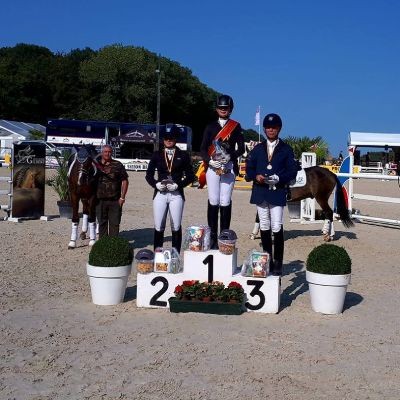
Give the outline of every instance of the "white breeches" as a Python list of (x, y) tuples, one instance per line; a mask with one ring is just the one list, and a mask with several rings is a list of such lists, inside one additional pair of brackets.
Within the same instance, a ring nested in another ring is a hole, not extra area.
[(215, 205), (226, 206), (230, 205), (233, 190), (235, 181), (235, 175), (233, 171), (233, 163), (229, 162), (225, 167), (229, 171), (226, 173), (221, 175), (217, 175), (214, 168), (210, 167), (207, 170), (206, 176), (209, 201), (211, 205)]
[(163, 231), (165, 230), (167, 215), (169, 210), (170, 218), (171, 230), (176, 231), (180, 229), (184, 205), (184, 201), (181, 195), (177, 190), (173, 192), (163, 192), (165, 193), (158, 192), (155, 197), (153, 201), (153, 211), (155, 227), (156, 231)]
[(279, 232), (283, 224), (283, 215), (284, 207), (280, 206), (272, 205), (264, 201), (262, 204), (257, 205), (257, 209), (259, 217), (260, 223), (260, 230), (272, 230), (272, 232)]

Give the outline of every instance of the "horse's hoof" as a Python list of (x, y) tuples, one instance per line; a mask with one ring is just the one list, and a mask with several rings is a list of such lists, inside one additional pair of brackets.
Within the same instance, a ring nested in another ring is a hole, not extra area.
[(72, 249), (76, 248), (76, 242), (74, 241), (70, 241), (68, 245), (68, 249)]
[(80, 234), (80, 238), (81, 240), (85, 240), (86, 238), (86, 232), (81, 232)]
[(326, 242), (330, 242), (331, 240), (331, 236), (330, 238), (329, 234), (324, 234), (323, 236), (323, 240)]
[(90, 240), (89, 245), (89, 246), (93, 246), (94, 245), (96, 241), (94, 240)]
[(250, 234), (249, 237), (250, 240), (255, 240), (256, 236), (255, 234)]

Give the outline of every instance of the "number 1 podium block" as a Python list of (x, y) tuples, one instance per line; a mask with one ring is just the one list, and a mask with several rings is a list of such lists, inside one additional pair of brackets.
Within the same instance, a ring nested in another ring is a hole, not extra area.
[(178, 274), (162, 273), (137, 274), (137, 307), (169, 307), (168, 298), (174, 296), (174, 288), (185, 280), (199, 280), (200, 282), (221, 281), (227, 286), (231, 281), (235, 281), (239, 283), (243, 286), (245, 293), (245, 302), (244, 306), (247, 311), (253, 311), (265, 313), (276, 313), (279, 311), (280, 299), (280, 278), (275, 276), (268, 276), (267, 278), (249, 277), (242, 276), (238, 273), (237, 262), (237, 250), (231, 255), (225, 255), (217, 250), (212, 250), (201, 252), (195, 252), (187, 250), (184, 254), (183, 260), (184, 264), (183, 272)]

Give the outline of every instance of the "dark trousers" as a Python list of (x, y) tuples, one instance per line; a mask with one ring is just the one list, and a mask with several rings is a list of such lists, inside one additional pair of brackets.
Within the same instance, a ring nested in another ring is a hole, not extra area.
[(120, 207), (118, 200), (98, 200), (98, 203), (96, 207), (96, 213), (97, 219), (99, 226), (99, 238), (106, 236), (118, 236), (119, 232), (119, 227), (121, 219), (122, 211), (122, 207)]

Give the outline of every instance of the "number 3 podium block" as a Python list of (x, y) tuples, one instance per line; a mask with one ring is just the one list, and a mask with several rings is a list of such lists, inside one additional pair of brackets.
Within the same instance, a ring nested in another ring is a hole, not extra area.
[(268, 276), (267, 278), (247, 277), (240, 275), (237, 266), (237, 250), (231, 255), (225, 255), (217, 250), (211, 250), (203, 252), (184, 251), (184, 268), (183, 272), (178, 274), (162, 273), (137, 274), (137, 307), (169, 307), (168, 298), (174, 296), (174, 288), (185, 280), (214, 281), (220, 281), (227, 285), (232, 281), (236, 281), (243, 286), (245, 293), (245, 305), (246, 311), (253, 311), (265, 313), (276, 313), (279, 311), (280, 299), (280, 278), (275, 276)]

